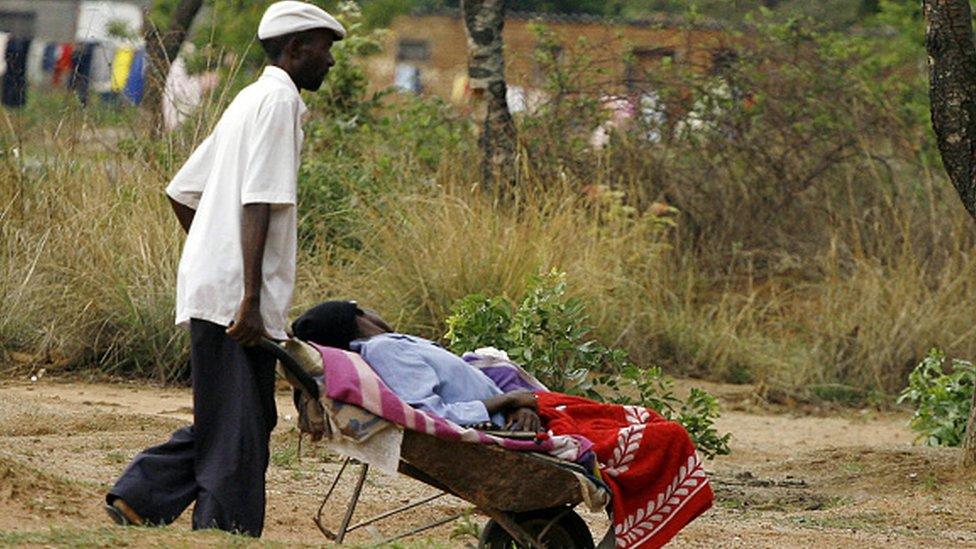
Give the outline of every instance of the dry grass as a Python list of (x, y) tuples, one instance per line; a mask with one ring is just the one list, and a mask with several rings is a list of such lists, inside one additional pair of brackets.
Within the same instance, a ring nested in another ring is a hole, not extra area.
[(522, 204), (505, 204), (459, 183), (433, 195), (404, 194), (363, 209), (366, 231), (363, 247), (344, 262), (325, 255), (310, 259), (302, 296), (314, 300), (323, 295), (348, 295), (398, 316), (398, 325), (438, 335), (452, 302), (473, 292), (519, 298), (530, 275), (555, 268), (568, 272), (572, 292), (596, 305), (604, 298), (639, 294), (641, 282), (633, 277), (655, 267), (661, 247), (655, 218), (635, 216), (607, 219), (605, 205), (586, 201), (570, 192), (555, 191), (527, 196)]
[[(682, 212), (662, 219), (633, 206), (628, 196), (646, 197), (652, 186), (641, 170), (666, 169), (681, 150), (646, 158), (624, 148), (594, 164), (593, 170), (545, 171), (538, 158), (524, 163), (524, 183), (514, 200), (500, 200), (474, 186), (470, 145), (447, 151), (428, 172), (406, 138), (363, 147), (361, 142), (336, 145), (376, 169), (357, 172), (389, 178), (373, 193), (353, 189), (356, 221), (341, 229), (362, 246), (314, 245), (301, 251), (296, 311), (325, 298), (353, 297), (392, 318), (402, 329), (438, 338), (452, 302), (472, 292), (520, 297), (529, 274), (556, 269), (567, 272), (570, 292), (585, 301), (601, 341), (626, 348), (639, 364), (660, 364), (675, 373), (741, 382), (750, 381), (829, 396), (834, 386), (859, 396), (899, 390), (909, 369), (933, 344), (963, 358), (976, 355), (971, 224), (943, 180), (906, 162), (887, 172), (872, 162), (840, 166), (822, 186), (797, 199), (788, 219), (761, 223), (744, 211), (735, 232), (753, 234), (762, 246), (728, 248), (725, 235), (709, 239), (689, 233), (689, 218)], [(0, 173), (0, 293), (0, 348), (34, 359), (25, 364), (7, 361), (17, 374), (29, 368), (90, 368), (103, 373), (174, 379), (185, 363), (185, 337), (172, 324), (175, 274), (182, 237), (162, 194), (166, 181), (218, 110), (205, 111), (195, 126), (157, 143), (142, 139), (135, 120), (94, 122), (92, 114), (66, 110), (58, 125), (9, 118)], [(312, 143), (316, 161), (329, 165), (323, 143)], [(726, 220), (737, 204), (715, 204)], [(419, 172), (428, 174), (421, 185), (414, 180)]]
[[(39, 360), (62, 366), (95, 364), (106, 373), (126, 372), (166, 377), (158, 366), (161, 360), (169, 367), (181, 362), (183, 343), (180, 336), (170, 328), (175, 272), (181, 241), (176, 224), (169, 219), (162, 190), (165, 179), (143, 159), (119, 148), (116, 139), (82, 123), (35, 136), (19, 148), (17, 162), (7, 162), (0, 187), (3, 220), (0, 235), (5, 260), (0, 288), (5, 306), (0, 331), (4, 345), (37, 354)], [(102, 139), (112, 139), (108, 148)]]

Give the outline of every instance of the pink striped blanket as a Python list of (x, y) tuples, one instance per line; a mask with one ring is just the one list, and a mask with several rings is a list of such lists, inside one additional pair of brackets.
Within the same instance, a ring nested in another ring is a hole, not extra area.
[(358, 354), (334, 348), (312, 345), (321, 354), (324, 368), (326, 396), (334, 401), (357, 406), (404, 428), (432, 435), (439, 438), (485, 444), (494, 444), (510, 450), (540, 452), (569, 461), (578, 461), (592, 448), (592, 444), (584, 438), (573, 435), (563, 435), (549, 436), (541, 440), (518, 440), (493, 436), (478, 430), (462, 427), (441, 417), (418, 410), (403, 402), (378, 376)]

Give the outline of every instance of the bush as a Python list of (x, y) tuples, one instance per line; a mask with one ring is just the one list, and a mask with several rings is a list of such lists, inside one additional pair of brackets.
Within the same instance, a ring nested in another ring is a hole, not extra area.
[[(636, 94), (649, 85), (668, 116), (641, 116), (611, 133), (605, 149), (590, 147), (592, 131), (604, 122), (608, 75), (597, 70), (601, 56), (624, 62), (602, 41), (583, 53), (541, 28), (536, 60), (549, 97), (537, 110), (519, 114), (519, 178), (512, 201), (498, 201), (481, 190), (478, 179), (477, 122), (437, 99), (389, 95), (377, 102), (355, 57), (374, 48), (376, 36), (361, 31), (336, 45), (337, 64), (321, 92), (311, 95), (299, 189), (300, 245), (294, 313), (329, 297), (354, 297), (392, 318), (400, 329), (437, 339), (453, 304), (472, 293), (487, 297), (486, 317), (507, 319), (504, 329), (457, 329), (459, 333), (504, 335), (528, 291), (531, 275), (556, 269), (566, 273), (566, 295), (585, 305), (587, 333), (579, 342), (597, 341), (639, 364), (653, 364), (672, 374), (744, 383), (826, 398), (864, 399), (879, 391), (892, 396), (904, 388), (909, 373), (933, 344), (956, 356), (975, 356), (976, 340), (969, 336), (976, 314), (976, 259), (971, 221), (933, 157), (924, 97), (916, 6), (899, 21), (883, 22), (887, 34), (849, 33), (853, 45), (795, 20), (785, 24), (757, 21), (745, 35), (724, 34), (740, 56), (725, 75), (735, 87), (716, 85), (723, 75), (686, 72), (681, 61), (634, 80)], [(152, 142), (143, 138), (136, 109), (83, 108), (65, 91), (32, 92), (27, 109), (6, 112), (0, 143), (0, 349), (29, 354), (44, 364), (172, 380), (186, 360), (183, 333), (172, 326), (173, 283), (182, 237), (162, 194), (165, 183), (209, 130), (236, 90), (254, 78), (258, 59), (239, 58), (217, 92), (179, 131)], [(520, 316), (532, 356), (575, 356), (564, 375), (569, 386), (576, 367), (590, 368), (587, 384), (616, 359), (592, 350), (533, 345), (538, 311)], [(261, 15), (253, 6), (241, 6), (241, 21), (199, 54), (214, 59)], [(213, 12), (223, 23), (236, 4), (221, 0)]]
[(714, 397), (699, 389), (693, 389), (688, 399), (683, 402), (674, 395), (673, 384), (660, 368), (641, 369), (632, 364), (624, 351), (603, 346), (589, 337), (592, 330), (588, 324), (584, 306), (580, 300), (566, 297), (566, 275), (553, 271), (546, 275), (532, 277), (528, 284), (527, 294), (517, 306), (501, 296), (470, 295), (456, 302), (447, 321), (448, 331), (446, 337), (452, 350), (459, 354), (482, 347), (489, 346), (505, 350), (515, 363), (519, 363), (554, 391), (585, 396), (596, 400), (629, 403), (634, 401), (684, 425), (700, 450), (708, 457), (728, 454), (730, 434), (719, 435), (713, 423), (719, 415), (717, 403)]
[(901, 393), (898, 402), (908, 401), (915, 409), (910, 424), (913, 430), (919, 433), (918, 439), (931, 446), (959, 446), (962, 442), (971, 408), (974, 388), (976, 388), (976, 368), (971, 362), (957, 359), (951, 360), (951, 367), (946, 371), (947, 359), (943, 351), (933, 348), (910, 374), (908, 387)]
[(299, 180), (299, 237), (302, 247), (312, 252), (332, 248), (348, 251), (360, 250), (371, 232), (364, 213), (373, 208), (380, 207), (393, 196), (435, 190), (431, 174), (436, 173), (444, 155), (464, 155), (469, 122), (453, 115), (443, 102), (404, 99), (394, 107), (380, 104), (375, 96), (362, 102), (351, 102), (347, 109), (338, 109), (330, 102), (310, 101), (311, 108), (322, 108), (328, 114), (316, 117), (305, 125), (306, 137)]
[[(970, 222), (928, 151), (932, 142), (927, 120), (901, 111), (910, 88), (912, 113), (918, 110), (917, 90), (926, 88), (907, 43), (917, 57), (917, 20), (903, 22), (894, 32), (912, 28), (912, 35), (889, 42), (888, 34), (866, 33), (845, 39), (819, 29), (813, 20), (773, 18), (758, 12), (745, 33), (728, 32), (729, 62), (708, 73), (691, 63), (664, 63), (635, 76), (615, 100), (630, 102), (635, 114), (612, 130), (606, 147), (595, 151), (588, 141), (597, 123), (611, 116), (601, 110), (610, 90), (587, 64), (614, 49), (602, 44), (576, 44), (572, 62), (553, 63), (548, 33), (540, 31), (540, 67), (547, 71), (548, 102), (523, 118), (519, 133), (525, 150), (522, 187), (534, 184), (621, 193), (623, 205), (642, 214), (662, 202), (676, 208), (673, 250), (647, 271), (628, 268), (624, 278), (638, 288), (630, 297), (587, 295), (600, 337), (626, 347), (633, 357), (688, 375), (793, 388), (814, 396), (811, 386), (846, 386), (856, 395), (895, 394), (903, 388), (908, 373), (933, 343), (964, 354), (973, 351), (972, 339), (964, 336), (976, 317), (967, 300), (957, 299), (974, 287)], [(639, 311), (641, 322), (620, 321), (629, 306)], [(905, 86), (887, 85), (902, 79)]]
[[(548, 182), (570, 175), (584, 182), (603, 176), (611, 187), (627, 191), (629, 202), (641, 208), (662, 199), (681, 210), (679, 231), (722, 267), (747, 256), (729, 252), (737, 248), (758, 259), (763, 270), (775, 268), (781, 255), (808, 253), (815, 244), (825, 242), (833, 221), (824, 204), (842, 198), (860, 200), (877, 192), (868, 184), (849, 189), (838, 175), (851, 166), (864, 173), (883, 169), (897, 122), (855, 72), (862, 61), (847, 48), (838, 48), (809, 21), (775, 22), (757, 15), (748, 34), (729, 31), (727, 61), (706, 72), (693, 62), (656, 65), (644, 75), (637, 70), (617, 99), (627, 101), (636, 113), (611, 132), (611, 146), (594, 155), (589, 138), (594, 128), (609, 116), (600, 107), (606, 100), (606, 77), (593, 76), (600, 61), (606, 62), (605, 44), (576, 44), (572, 63), (539, 63), (547, 71), (547, 89), (550, 99), (536, 116), (527, 117), (521, 129), (532, 171)], [(543, 32), (539, 41), (544, 45), (549, 35)]]

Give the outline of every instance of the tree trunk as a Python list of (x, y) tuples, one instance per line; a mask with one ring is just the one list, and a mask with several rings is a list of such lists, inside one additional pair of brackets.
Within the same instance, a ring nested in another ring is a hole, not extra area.
[(963, 440), (963, 465), (968, 468), (976, 467), (976, 392), (974, 392), (971, 410), (967, 425), (965, 436)]
[[(976, 219), (976, 162), (973, 157), (976, 152), (976, 53), (969, 0), (922, 0), (925, 23), (925, 41), (929, 59), (931, 118), (943, 164), (967, 211)], [(975, 391), (964, 442), (964, 465), (976, 466), (976, 392)]]
[(507, 105), (502, 32), (505, 18), (504, 0), (465, 0), (461, 2), (468, 42), (468, 73), (472, 90), (486, 98), (486, 115), (480, 142), (483, 153), (481, 168), (482, 182), (486, 187), (514, 185), (515, 179), (517, 134), (514, 122)]
[(172, 61), (176, 58), (192, 23), (204, 0), (180, 0), (173, 14), (168, 28), (164, 34), (147, 18), (145, 34), (147, 61), (145, 84), (142, 106), (149, 119), (152, 136), (159, 136), (163, 130), (162, 109), (163, 92)]

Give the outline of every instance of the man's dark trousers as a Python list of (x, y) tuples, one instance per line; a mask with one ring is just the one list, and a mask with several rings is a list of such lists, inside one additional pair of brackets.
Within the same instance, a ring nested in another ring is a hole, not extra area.
[(263, 527), (265, 507), (265, 474), (269, 459), (269, 438), (277, 419), (274, 397), (274, 358), (255, 348), (244, 348), (226, 334), (224, 326), (193, 318), (190, 323), (194, 426), (178, 429), (167, 443), (145, 450), (134, 458), (107, 496), (108, 503), (119, 497), (130, 505), (145, 521), (157, 524), (173, 522), (194, 500), (193, 529), (214, 528), (260, 536)]

